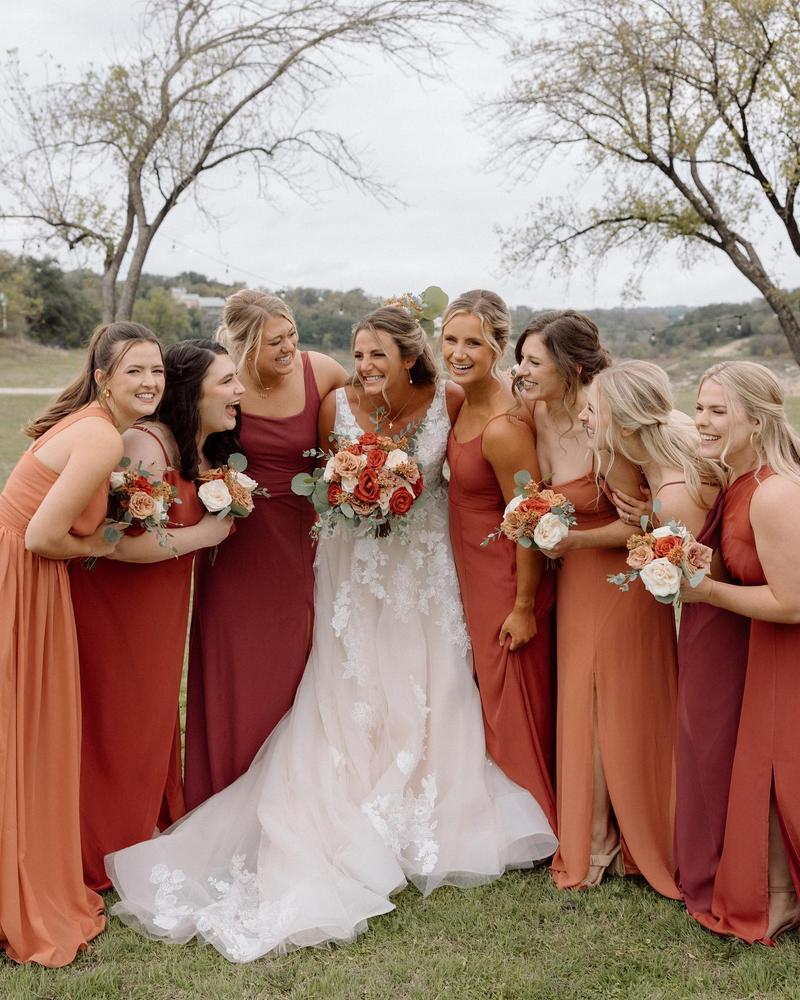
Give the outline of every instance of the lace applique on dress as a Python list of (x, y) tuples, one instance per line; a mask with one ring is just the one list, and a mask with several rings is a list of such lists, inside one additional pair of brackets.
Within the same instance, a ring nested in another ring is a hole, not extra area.
[(399, 859), (411, 845), (415, 849), (414, 858), (422, 875), (427, 875), (434, 871), (439, 853), (439, 845), (434, 834), (439, 821), (433, 818), (437, 798), (436, 774), (432, 773), (422, 778), (420, 793), (416, 796), (410, 788), (403, 793), (392, 793), (378, 796), (361, 806), (386, 845)]
[(186, 881), (185, 873), (180, 869), (170, 870), (164, 863), (153, 866), (150, 877), (150, 882), (157, 886), (154, 897), (154, 914), (153, 921), (155, 925), (165, 930), (172, 930), (186, 917), (192, 913), (191, 908), (186, 905), (178, 905), (178, 895)]

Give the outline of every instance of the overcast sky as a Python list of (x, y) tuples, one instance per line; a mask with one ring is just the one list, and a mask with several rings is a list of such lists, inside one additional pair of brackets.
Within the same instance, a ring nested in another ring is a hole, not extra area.
[[(605, 267), (596, 283), (589, 274), (574, 273), (568, 284), (545, 273), (509, 275), (502, 270), (495, 226), (512, 226), (543, 193), (558, 193), (566, 165), (553, 163), (526, 185), (514, 185), (505, 171), (488, 168), (492, 145), (473, 113), (478, 100), (500, 93), (510, 77), (503, 44), (494, 42), (482, 48), (460, 43), (449, 56), (449, 80), (421, 82), (376, 58), (348, 69), (349, 81), (328, 92), (321, 114), (326, 127), (338, 129), (354, 143), (373, 172), (391, 187), (404, 204), (384, 207), (363, 194), (334, 181), (321, 169), (313, 175), (317, 193), (312, 204), (287, 191), (277, 191), (272, 201), (259, 200), (252, 180), (218, 176), (203, 198), (218, 222), (210, 226), (189, 198), (172, 213), (155, 240), (146, 264), (147, 271), (168, 274), (193, 269), (226, 281), (240, 281), (274, 288), (301, 285), (347, 289), (357, 287), (383, 295), (440, 284), (452, 295), (476, 285), (498, 289), (512, 305), (602, 307), (617, 305), (632, 261), (619, 255)], [(71, 69), (86, 61), (104, 62), (134, 27), (138, 4), (125, 0), (26, 0), (13, 4), (7, 0), (2, 17), (2, 49), (17, 48), (25, 64), (36, 74), (39, 52), (46, 50)], [(643, 304), (695, 304), (752, 299), (757, 293), (721, 254), (708, 256), (686, 271), (668, 250), (643, 283)], [(789, 254), (779, 255), (774, 233), (765, 235), (760, 249), (792, 285)], [(20, 229), (6, 226), (0, 230), (0, 248), (19, 252)], [(525, 18), (531, 0), (507, 2), (522, 29), (534, 31)]]

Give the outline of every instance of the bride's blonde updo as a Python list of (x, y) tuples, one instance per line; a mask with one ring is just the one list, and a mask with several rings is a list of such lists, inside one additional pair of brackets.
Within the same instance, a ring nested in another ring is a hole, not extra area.
[(628, 447), (631, 440), (637, 440), (651, 462), (662, 466), (681, 469), (690, 496), (701, 507), (708, 507), (701, 488), (706, 484), (724, 488), (727, 478), (720, 463), (702, 457), (699, 453), (699, 435), (690, 417), (675, 410), (668, 376), (660, 367), (648, 361), (630, 360), (607, 367), (596, 374), (592, 383), (596, 396), (598, 416), (603, 418), (593, 441), (594, 449), (608, 451), (611, 455), (620, 454), (635, 465), (641, 462), (641, 455)]
[(240, 289), (226, 299), (223, 314), (223, 321), (216, 334), (216, 340), (225, 347), (239, 368), (249, 359), (255, 359), (259, 353), (263, 328), (268, 319), (279, 317), (285, 318), (296, 331), (295, 319), (291, 310), (284, 300), (275, 295), (254, 289)]
[(413, 358), (414, 362), (409, 371), (410, 379), (416, 384), (433, 384), (439, 379), (439, 370), (427, 336), (417, 320), (405, 309), (398, 305), (389, 305), (380, 307), (368, 314), (354, 326), (351, 347), (351, 351), (354, 347), (356, 336), (360, 332), (384, 333), (391, 337), (404, 360)]

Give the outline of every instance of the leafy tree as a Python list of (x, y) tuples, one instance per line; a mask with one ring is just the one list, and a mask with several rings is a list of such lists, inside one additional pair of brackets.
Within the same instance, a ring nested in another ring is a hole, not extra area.
[(26, 257), (22, 260), (27, 272), (26, 290), (30, 304), (27, 316), (27, 333), (39, 342), (61, 347), (75, 347), (84, 344), (88, 339), (92, 329), (100, 320), (100, 313), (83, 292), (70, 283), (54, 259)]
[(100, 252), (103, 263), (103, 311), (106, 318), (130, 318), (149, 247), (170, 212), (199, 179), (226, 163), (254, 173), (266, 195), (276, 180), (297, 184), (309, 155), (323, 161), (335, 174), (379, 196), (386, 190), (367, 175), (342, 134), (305, 123), (308, 113), (333, 80), (342, 79), (354, 54), (375, 48), (408, 70), (435, 73), (441, 52), (434, 35), (446, 29), (478, 34), (492, 28), (497, 12), (492, 0), (148, 0), (144, 7), (141, 28), (125, 60), (101, 69), (89, 67), (76, 82), (59, 80), (34, 92), (13, 55), (7, 71), (7, 98), (11, 112), (0, 170), (7, 196), (0, 216), (24, 220), (38, 233), (74, 248), (81, 246)]
[(168, 289), (161, 287), (152, 287), (145, 298), (136, 299), (133, 315), (134, 320), (150, 328), (166, 343), (174, 342), (193, 335), (193, 328), (187, 308), (175, 300)]
[(533, 210), (525, 224), (504, 234), (504, 254), (510, 266), (529, 266), (548, 261), (555, 270), (571, 269), (585, 260), (596, 266), (616, 247), (635, 252), (643, 268), (669, 240), (679, 244), (690, 262), (698, 252), (711, 249), (724, 255), (763, 295), (800, 363), (800, 321), (789, 296), (755, 246), (766, 216), (777, 222), (790, 250), (800, 257), (800, 230), (796, 199), (800, 177), (800, 10), (796, 0), (589, 0), (558, 5), (542, 23), (539, 38), (514, 50), (518, 78), (494, 108), (513, 161), (535, 167), (557, 151), (578, 150), (586, 170), (598, 175), (603, 193), (597, 203), (585, 210), (579, 196), (545, 199)]

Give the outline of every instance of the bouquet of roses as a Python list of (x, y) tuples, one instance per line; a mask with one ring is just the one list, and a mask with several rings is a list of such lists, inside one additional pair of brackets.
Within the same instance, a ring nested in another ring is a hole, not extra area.
[[(166, 530), (169, 508), (174, 503), (180, 503), (175, 487), (161, 480), (157, 480), (139, 464), (135, 470), (130, 469), (130, 459), (124, 456), (120, 461), (120, 470), (111, 473), (109, 487), (108, 511), (107, 516), (111, 522), (122, 522), (145, 531), (155, 531), (162, 546), (169, 545), (169, 535)], [(121, 538), (123, 533), (110, 522), (103, 534), (109, 543), (117, 543)], [(87, 557), (82, 565), (91, 570), (98, 557)]]
[(240, 453), (234, 453), (229, 456), (227, 464), (202, 473), (197, 477), (201, 484), (198, 488), (198, 496), (206, 510), (222, 518), (229, 516), (239, 518), (248, 517), (254, 508), (253, 496), (269, 497), (269, 493), (250, 477), (245, 474), (247, 463), (245, 456)]
[[(623, 591), (627, 591), (631, 583), (638, 578), (649, 592), (661, 603), (674, 604), (679, 603), (681, 582), (684, 577), (692, 587), (696, 587), (710, 569), (713, 551), (695, 539), (685, 526), (675, 521), (671, 521), (666, 525), (630, 537), (627, 542), (628, 555), (626, 560), (629, 570), (608, 576), (608, 582), (617, 586)], [(645, 529), (648, 520), (643, 518)]]
[(526, 470), (515, 473), (516, 494), (506, 506), (501, 526), (489, 535), (480, 545), (485, 545), (504, 536), (525, 547), (546, 551), (553, 548), (565, 538), (570, 528), (577, 524), (574, 505), (562, 494), (535, 482)]
[(339, 440), (337, 452), (326, 453), (316, 449), (304, 454), (327, 460), (325, 465), (314, 470), (313, 474), (299, 473), (292, 481), (292, 491), (310, 500), (321, 517), (312, 530), (317, 536), (324, 527), (330, 530), (342, 519), (352, 524), (368, 523), (374, 526), (376, 536), (388, 535), (393, 521), (405, 517), (423, 491), (423, 477), (415, 461), (408, 453), (408, 438), (402, 437), (395, 439), (365, 431), (355, 441)]

